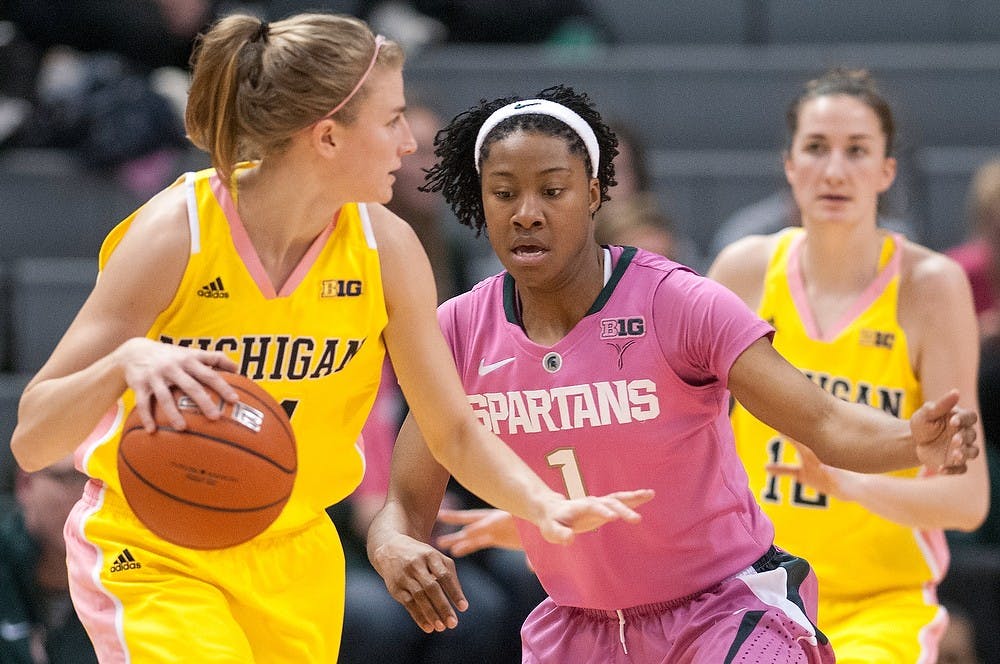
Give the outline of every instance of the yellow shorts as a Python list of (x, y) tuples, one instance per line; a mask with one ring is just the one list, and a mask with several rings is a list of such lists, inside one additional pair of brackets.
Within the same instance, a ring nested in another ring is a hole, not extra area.
[(335, 528), (324, 513), (301, 528), (275, 536), (261, 537), (231, 548), (206, 551), (191, 550), (167, 543), (143, 527), (121, 498), (92, 480), (68, 519), (65, 530), (71, 590), (74, 605), (95, 646), (101, 663), (131, 662), (135, 664), (176, 662), (233, 663), (335, 662), (338, 656), (343, 618), (345, 575), (343, 551)]
[(937, 661), (938, 648), (948, 623), (947, 611), (942, 607), (927, 601), (919, 590), (910, 590), (881, 593), (868, 598), (847, 600), (824, 597), (820, 588), (818, 625), (830, 640), (839, 664), (872, 664), (876, 663), (913, 664)]

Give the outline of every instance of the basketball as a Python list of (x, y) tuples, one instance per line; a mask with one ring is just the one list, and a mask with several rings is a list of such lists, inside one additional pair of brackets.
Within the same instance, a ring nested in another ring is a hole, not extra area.
[(137, 412), (133, 409), (125, 423), (118, 453), (118, 470), (124, 497), (141, 522), (157, 535), (174, 544), (193, 549), (219, 549), (243, 543), (264, 531), (279, 515), (291, 493), (297, 470), (297, 455), (293, 431), (285, 411), (266, 390), (242, 375), (220, 372), (239, 395), (238, 404), (224, 403), (222, 416), (214, 421), (207, 418), (189, 397), (175, 390), (172, 396), (187, 422), (185, 431), (175, 430), (167, 421), (158, 403), (154, 408), (157, 430), (150, 435), (143, 427)]

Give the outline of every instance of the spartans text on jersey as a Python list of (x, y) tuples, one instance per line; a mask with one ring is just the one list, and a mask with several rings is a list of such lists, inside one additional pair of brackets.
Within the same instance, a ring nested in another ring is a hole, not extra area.
[(486, 393), (468, 395), (468, 399), (478, 419), (495, 434), (568, 430), (655, 419), (661, 413), (655, 382), (648, 379), (608, 381), (541, 389)]

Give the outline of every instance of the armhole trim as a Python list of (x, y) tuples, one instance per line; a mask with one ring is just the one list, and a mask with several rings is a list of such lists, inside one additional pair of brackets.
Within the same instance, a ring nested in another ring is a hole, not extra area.
[(364, 203), (357, 203), (357, 207), (362, 224), (363, 231), (369, 248), (373, 249), (377, 249), (377, 245), (369, 213), (367, 207)]
[(191, 239), (191, 255), (200, 253), (200, 229), (197, 200), (195, 186), (195, 172), (188, 172), (184, 174), (185, 182), (185, 190), (187, 202), (188, 221)]

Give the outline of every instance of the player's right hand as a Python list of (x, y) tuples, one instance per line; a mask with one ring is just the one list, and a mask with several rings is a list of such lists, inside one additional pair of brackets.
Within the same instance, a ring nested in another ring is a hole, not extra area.
[(177, 346), (137, 336), (125, 342), (113, 353), (113, 359), (121, 368), (126, 384), (135, 394), (135, 407), (146, 430), (151, 433), (157, 429), (153, 412), (154, 402), (159, 404), (170, 425), (179, 430), (184, 429), (186, 423), (171, 394), (171, 389), (175, 387), (190, 397), (207, 418), (214, 419), (220, 416), (220, 407), (210, 389), (228, 402), (237, 402), (238, 394), (215, 370), (234, 372), (239, 368), (225, 353)]
[(469, 607), (459, 581), (453, 560), (433, 547), (408, 536), (400, 534), (378, 546), (371, 557), (372, 565), (383, 579), (390, 595), (405, 607), (416, 624), (426, 633), (439, 632), (456, 627), (459, 621), (455, 610), (464, 611)]
[(629, 523), (638, 523), (642, 516), (632, 508), (643, 504), (654, 498), (654, 492), (651, 488), (638, 490), (614, 492), (603, 496), (590, 496), (574, 499), (563, 499), (549, 504), (542, 520), (536, 523), (545, 539), (551, 543), (566, 544), (572, 542), (576, 534), (595, 530), (604, 524), (612, 521), (623, 520)]

